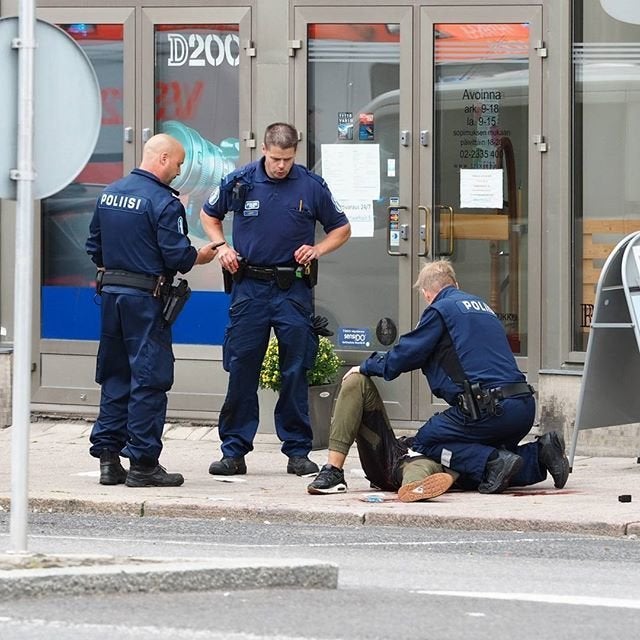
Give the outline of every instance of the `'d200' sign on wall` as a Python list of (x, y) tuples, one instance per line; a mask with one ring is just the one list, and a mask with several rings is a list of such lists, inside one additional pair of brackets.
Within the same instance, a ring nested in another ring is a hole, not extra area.
[(228, 34), (223, 37), (213, 34), (204, 35), (192, 33), (188, 35), (177, 33), (166, 33), (169, 44), (169, 53), (166, 64), (171, 67), (183, 66), (198, 67), (203, 67), (207, 65), (216, 67), (225, 64), (236, 67), (239, 63), (239, 38), (237, 34)]

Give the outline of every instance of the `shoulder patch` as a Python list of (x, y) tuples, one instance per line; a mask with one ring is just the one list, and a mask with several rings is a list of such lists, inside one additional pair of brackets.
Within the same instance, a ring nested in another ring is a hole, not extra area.
[(216, 204), (216, 203), (219, 199), (220, 193), (220, 188), (218, 185), (212, 192), (208, 199), (208, 204), (212, 206)]

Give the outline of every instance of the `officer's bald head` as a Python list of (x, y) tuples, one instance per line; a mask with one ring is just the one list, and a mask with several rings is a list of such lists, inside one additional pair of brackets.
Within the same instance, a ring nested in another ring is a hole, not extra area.
[(414, 287), (422, 291), (429, 303), (429, 297), (433, 298), (439, 291), (448, 286), (458, 286), (455, 272), (452, 265), (448, 260), (442, 259), (427, 263), (421, 270)]
[(166, 184), (171, 183), (176, 176), (180, 174), (180, 167), (184, 161), (185, 154), (184, 149), (180, 142), (171, 136), (162, 133), (152, 136), (145, 144), (143, 150), (143, 156), (140, 168), (154, 174), (160, 180)]

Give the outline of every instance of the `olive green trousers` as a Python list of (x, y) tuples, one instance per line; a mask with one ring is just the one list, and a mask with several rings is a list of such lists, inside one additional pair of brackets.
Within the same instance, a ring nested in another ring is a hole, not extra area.
[(347, 455), (352, 445), (356, 443), (360, 460), (366, 477), (377, 488), (387, 491), (396, 491), (402, 485), (421, 480), (430, 475), (446, 471), (440, 464), (422, 455), (408, 455), (409, 447), (405, 441), (396, 437), (390, 424), (383, 402), (373, 381), (367, 376), (357, 373), (352, 373), (344, 380), (337, 398), (330, 428), (329, 449)]

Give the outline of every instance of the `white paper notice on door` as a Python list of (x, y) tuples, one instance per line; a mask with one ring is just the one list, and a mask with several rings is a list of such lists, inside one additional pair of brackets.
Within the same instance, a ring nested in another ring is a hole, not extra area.
[(460, 208), (487, 208), (502, 209), (504, 205), (503, 198), (503, 169), (460, 169)]
[(366, 201), (338, 200), (351, 226), (351, 237), (374, 237), (374, 216), (373, 203), (370, 199)]
[(346, 201), (355, 201), (378, 200), (380, 196), (380, 153), (378, 144), (321, 144), (322, 162), (322, 176), (327, 183), (332, 193), (339, 202)]

